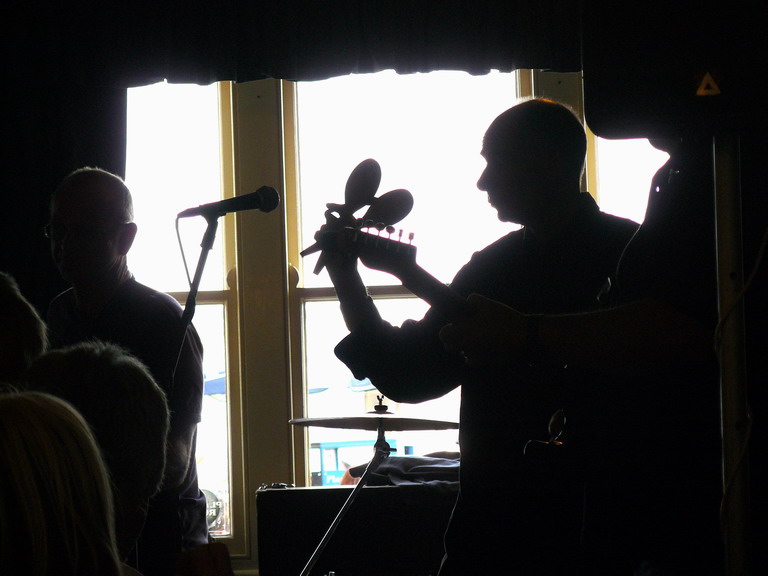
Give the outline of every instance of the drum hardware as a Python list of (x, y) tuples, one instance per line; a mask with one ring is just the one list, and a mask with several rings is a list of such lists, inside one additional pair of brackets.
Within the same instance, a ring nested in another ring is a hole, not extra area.
[(360, 417), (306, 418), (293, 419), (288, 422), (294, 425), (360, 429), (377, 431), (377, 439), (374, 445), (374, 455), (366, 467), (364, 472), (332, 522), (328, 529), (303, 569), (300, 576), (308, 576), (342, 520), (353, 503), (360, 491), (367, 483), (369, 477), (390, 454), (391, 449), (385, 437), (385, 427), (392, 431), (452, 429), (458, 428), (458, 424), (454, 422), (398, 417), (388, 411), (388, 406), (383, 403), (384, 396), (377, 396), (378, 403), (373, 410)]

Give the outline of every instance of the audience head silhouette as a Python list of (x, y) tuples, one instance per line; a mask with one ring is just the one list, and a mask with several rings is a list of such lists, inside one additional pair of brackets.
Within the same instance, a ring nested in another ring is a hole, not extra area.
[(49, 393), (70, 402), (86, 419), (100, 445), (105, 462), (110, 473), (114, 494), (117, 537), (121, 555), (124, 559), (134, 546), (144, 523), (149, 499), (157, 493), (163, 478), (166, 442), (169, 423), (169, 414), (165, 395), (142, 362), (117, 345), (94, 341), (48, 352), (37, 360), (26, 373), (25, 384), (30, 389)]
[(115, 539), (111, 491), (107, 472), (94, 437), (81, 415), (69, 403), (47, 394), (31, 392), (17, 393), (0, 394), (0, 521), (0, 574), (32, 576), (117, 576), (120, 571)]
[(132, 245), (137, 229), (133, 221), (133, 205), (130, 191), (119, 176), (99, 168), (86, 167), (77, 170), (65, 177), (53, 194), (50, 207), (51, 217), (46, 231), (50, 240), (53, 259), (63, 278), (73, 284), (76, 289), (96, 289), (101, 286), (119, 283), (129, 277), (126, 256)]
[(47, 329), (45, 324), (36, 310), (28, 300), (22, 294), (15, 279), (6, 273), (0, 271), (0, 382), (14, 382), (36, 357), (45, 351), (48, 345)]

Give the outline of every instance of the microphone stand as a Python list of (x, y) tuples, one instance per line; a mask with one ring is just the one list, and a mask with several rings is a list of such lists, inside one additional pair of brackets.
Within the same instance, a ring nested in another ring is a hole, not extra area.
[(203, 215), (207, 222), (207, 227), (201, 242), (201, 252), (198, 261), (197, 267), (189, 291), (181, 318), (181, 340), (171, 380), (173, 388), (175, 385), (175, 375), (180, 359), (187, 333), (187, 327), (191, 322), (195, 312), (196, 304), (196, 298), (209, 252), (212, 250), (218, 226), (218, 218), (223, 214), (215, 213), (211, 213)]

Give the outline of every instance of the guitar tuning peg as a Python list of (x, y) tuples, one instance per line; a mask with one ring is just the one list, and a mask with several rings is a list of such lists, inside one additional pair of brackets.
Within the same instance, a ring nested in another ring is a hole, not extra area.
[(387, 233), (391, 236), (395, 231), (395, 227), (391, 225), (387, 225), (386, 228)]
[(415, 235), (414, 234), (412, 231), (408, 236), (409, 242), (410, 243), (412, 243), (413, 240)]
[(386, 225), (382, 222), (378, 222), (376, 223), (375, 223), (374, 227), (380, 232), (385, 229)]

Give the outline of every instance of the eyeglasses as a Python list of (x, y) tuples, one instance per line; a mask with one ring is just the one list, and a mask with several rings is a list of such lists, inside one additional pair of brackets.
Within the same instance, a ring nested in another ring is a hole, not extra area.
[(84, 225), (74, 226), (69, 228), (61, 224), (49, 223), (42, 230), (45, 237), (50, 240), (60, 240), (66, 237), (77, 239), (92, 239), (104, 237), (110, 234), (115, 229), (111, 228), (97, 227)]

